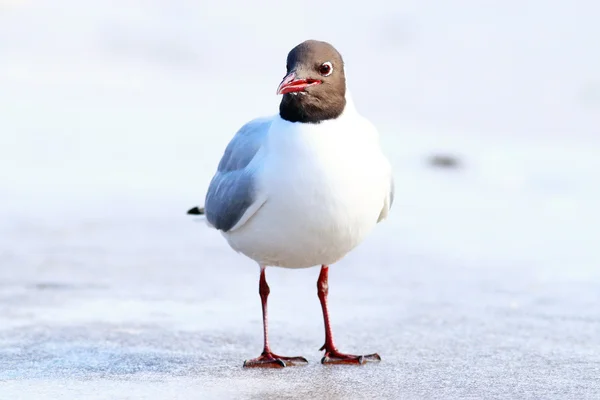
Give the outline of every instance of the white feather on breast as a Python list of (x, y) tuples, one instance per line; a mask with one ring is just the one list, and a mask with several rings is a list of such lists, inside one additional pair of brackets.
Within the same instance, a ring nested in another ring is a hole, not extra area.
[(232, 247), (263, 265), (298, 268), (335, 263), (358, 245), (376, 224), (386, 199), (390, 177), (389, 164), (381, 152), (377, 132), (371, 124), (355, 112), (337, 119), (316, 124), (293, 123), (277, 118), (273, 122), (265, 148), (266, 152), (257, 182), (267, 195), (267, 201), (240, 229), (224, 234)]

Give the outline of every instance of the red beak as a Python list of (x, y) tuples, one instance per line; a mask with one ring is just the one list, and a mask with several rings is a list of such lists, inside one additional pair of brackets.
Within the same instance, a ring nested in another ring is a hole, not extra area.
[(295, 92), (299, 92), (304, 91), (307, 87), (317, 85), (322, 83), (322, 81), (314, 79), (296, 79), (296, 75), (295, 72), (290, 72), (283, 80), (280, 84), (277, 90), (277, 94), (285, 94)]

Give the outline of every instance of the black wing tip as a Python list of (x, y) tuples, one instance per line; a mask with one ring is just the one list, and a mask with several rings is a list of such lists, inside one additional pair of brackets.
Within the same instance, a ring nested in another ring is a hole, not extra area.
[(205, 213), (205, 212), (204, 208), (194, 207), (187, 211), (187, 214), (192, 215), (204, 215)]

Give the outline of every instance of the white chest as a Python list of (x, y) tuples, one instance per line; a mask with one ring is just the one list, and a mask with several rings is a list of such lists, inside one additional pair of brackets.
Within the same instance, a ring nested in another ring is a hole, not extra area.
[(269, 193), (269, 198), (285, 207), (295, 207), (311, 211), (312, 218), (326, 223), (329, 219), (333, 224), (338, 219), (346, 220), (358, 217), (363, 213), (379, 212), (373, 202), (381, 203), (381, 193), (377, 193), (382, 184), (383, 172), (380, 160), (381, 154), (378, 147), (365, 132), (360, 131), (360, 127), (346, 123), (330, 126), (325, 124), (306, 127), (301, 125), (283, 135), (276, 135), (270, 142), (272, 152), (265, 164), (263, 181)]
[(385, 200), (388, 178), (385, 161), (377, 143), (376, 132), (367, 131), (370, 125), (362, 125), (360, 120), (315, 125), (293, 124), (281, 121), (282, 127), (274, 124), (273, 129), (282, 129), (270, 136), (266, 148), (267, 152), (258, 184), (267, 194), (268, 200), (252, 219), (243, 227), (228, 238), (233, 247), (261, 263), (286, 267), (305, 267), (336, 262), (361, 242), (369, 231), (375, 226)]

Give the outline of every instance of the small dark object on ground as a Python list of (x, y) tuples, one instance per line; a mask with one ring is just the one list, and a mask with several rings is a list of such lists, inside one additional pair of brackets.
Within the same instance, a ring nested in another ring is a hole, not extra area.
[(454, 156), (450, 155), (438, 154), (439, 155), (434, 155), (429, 158), (429, 162), (432, 166), (442, 168), (456, 168), (460, 166), (460, 163), (458, 158)]
[(192, 209), (188, 210), (187, 214), (194, 215), (204, 215), (205, 213), (204, 208), (194, 207)]

